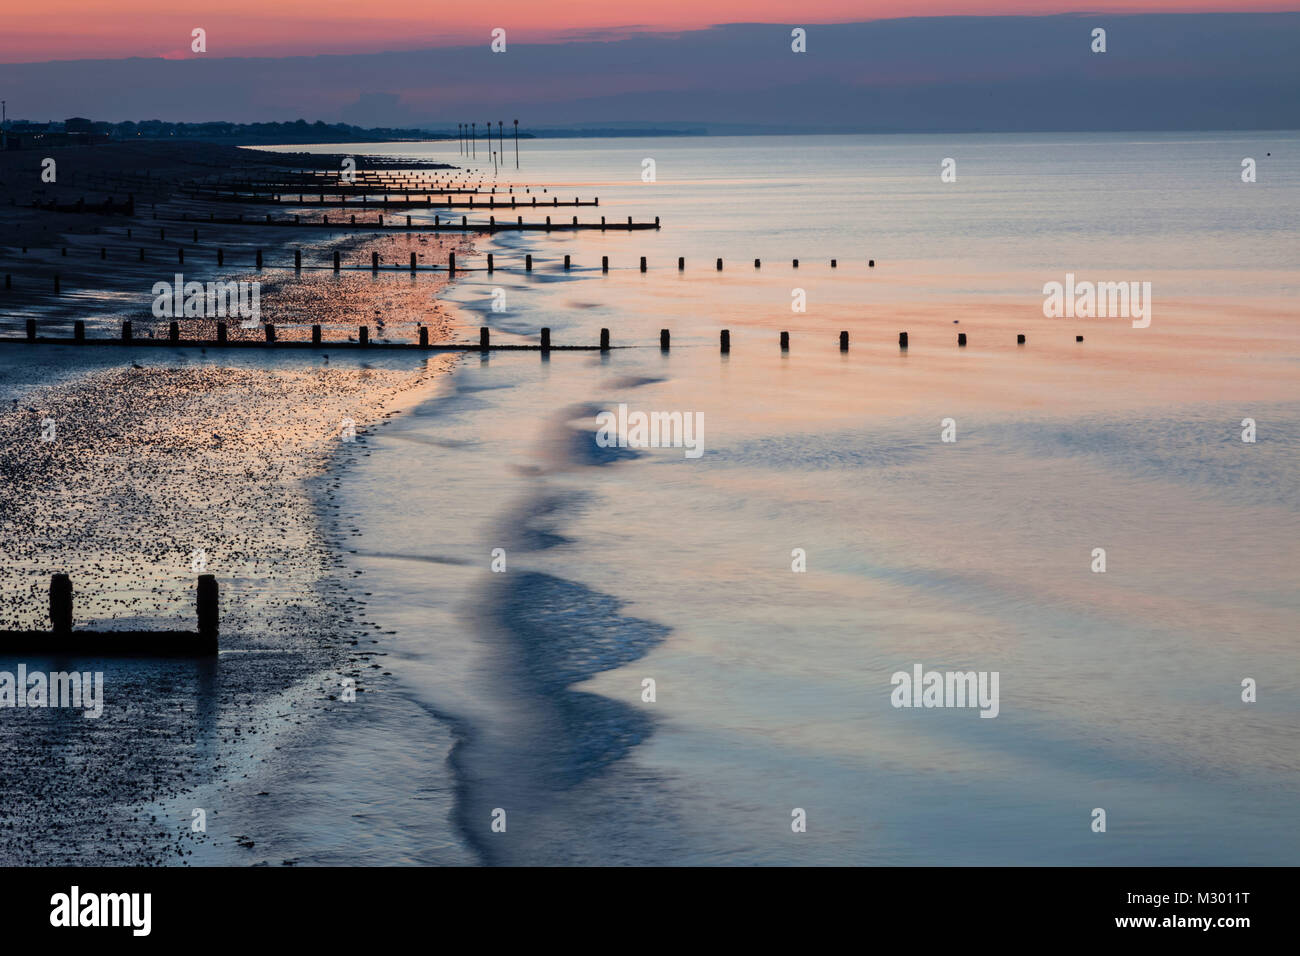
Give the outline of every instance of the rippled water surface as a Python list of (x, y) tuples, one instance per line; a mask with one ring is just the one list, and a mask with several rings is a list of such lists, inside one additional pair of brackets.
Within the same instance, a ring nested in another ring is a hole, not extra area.
[[(503, 169), (498, 181), (600, 199), (600, 208), (559, 209), (558, 217), (662, 218), (659, 232), (504, 233), (479, 240), (469, 266), (494, 252), (496, 272), (468, 271), (448, 290), (463, 337), (486, 324), (498, 340), (590, 344), (608, 327), (614, 351), (466, 355), (433, 397), (373, 436), (337, 494), (357, 530), (348, 566), (362, 570), (394, 683), (368, 730), (311, 753), (355, 771), (312, 792), (342, 820), (360, 803), (405, 821), (400, 835), (358, 846), (359, 859), (513, 863), (1292, 864), (1298, 859), (1297, 605), (1299, 345), (1296, 324), (1300, 137), (1260, 134), (648, 139), (521, 143), (522, 170)], [(1151, 281), (1153, 319), (1044, 319), (1042, 286), (1069, 273), (1096, 281)], [(597, 448), (594, 413), (617, 407), (704, 414), (704, 451)], [(891, 707), (891, 674), (923, 668), (999, 672), (999, 712)], [(458, 160), (455, 144), (392, 144), (373, 151)], [(1244, 156), (1258, 159), (1259, 182), (1239, 182)], [(957, 159), (957, 182), (939, 181), (943, 158)], [(1258, 681), (1258, 702), (1242, 702), (1243, 679)], [(791, 832), (793, 809), (807, 811), (807, 833)], [(1096, 807), (1107, 810), (1107, 833), (1089, 829)], [(509, 817), (505, 834), (490, 829), (496, 808)], [(720, 329), (731, 330), (731, 354), (718, 354)], [(644, 159), (655, 159), (656, 182), (641, 181)], [(1258, 440), (1240, 440), (1249, 417)]]

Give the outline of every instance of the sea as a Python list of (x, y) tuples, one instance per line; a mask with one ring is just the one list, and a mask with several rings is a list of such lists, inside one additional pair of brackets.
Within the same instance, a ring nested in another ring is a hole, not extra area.
[[(259, 765), (223, 809), (268, 852), (303, 864), (778, 865), (1293, 865), (1299, 860), (1300, 570), (1300, 135), (1295, 132), (688, 137), (519, 140), (509, 134), (465, 157), (459, 143), (319, 144), (309, 151), (440, 160), (476, 170), (529, 221), (660, 221), (658, 230), (502, 231), (479, 237), (441, 301), (454, 314), (453, 340), (515, 344), (594, 345), (607, 328), (610, 350), (466, 353), (418, 404), (365, 435), (365, 450), (327, 480), (349, 536), (340, 556), (373, 621), (382, 673), (347, 713)], [(598, 442), (598, 415), (620, 409), (698, 422), (698, 451)], [(1142, 314), (1045, 314), (1052, 282), (1144, 289)], [(901, 707), (900, 679), (917, 671), (996, 676), (995, 708), (945, 696)], [(545, 207), (577, 196), (599, 207)]]

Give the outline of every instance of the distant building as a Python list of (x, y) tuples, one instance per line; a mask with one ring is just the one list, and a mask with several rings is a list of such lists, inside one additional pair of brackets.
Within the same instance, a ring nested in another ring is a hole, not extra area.
[(86, 118), (73, 118), (63, 122), (36, 123), (28, 121), (12, 121), (7, 126), (4, 139), (4, 148), (11, 150), (81, 145), (91, 145), (110, 142), (109, 124), (96, 124)]

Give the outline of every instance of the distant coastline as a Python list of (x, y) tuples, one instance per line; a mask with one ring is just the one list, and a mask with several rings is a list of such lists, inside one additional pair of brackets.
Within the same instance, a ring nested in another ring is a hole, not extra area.
[[(454, 141), (461, 137), (456, 129), (367, 127), (341, 123), (294, 121), (254, 123), (211, 122), (199, 123), (168, 122), (153, 120), (111, 123), (79, 117), (72, 117), (62, 121), (11, 120), (2, 126), (4, 149), (31, 149), (79, 145), (103, 145), (122, 142), (190, 142), (232, 146), (311, 145), (322, 143), (364, 143)], [(518, 133), (518, 139), (553, 138), (702, 136), (711, 131), (702, 127), (682, 128), (600, 126), (588, 128), (550, 128)]]

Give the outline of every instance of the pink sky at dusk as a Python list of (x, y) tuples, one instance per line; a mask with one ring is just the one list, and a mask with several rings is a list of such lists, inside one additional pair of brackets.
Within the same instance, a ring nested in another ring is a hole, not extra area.
[(718, 23), (759, 22), (801, 25), (915, 16), (1056, 14), (1079, 11), (1113, 13), (1271, 12), (1300, 9), (1297, 0), (1021, 0), (938, 0), (922, 4), (912, 0), (657, 0), (635, 4), (596, 0), (494, 0), (491, 4), (469, 1), (455, 6), (423, 0), (222, 0), (210, 3), (182, 3), (169, 0), (52, 0), (24, 5), (8, 0), (0, 36), (0, 62), (31, 62), (62, 59), (190, 56), (190, 33), (197, 26), (207, 30), (207, 57), (268, 56), (363, 53), (489, 42), (492, 28), (505, 27), (510, 43), (534, 43), (584, 37), (592, 33), (696, 29)]

